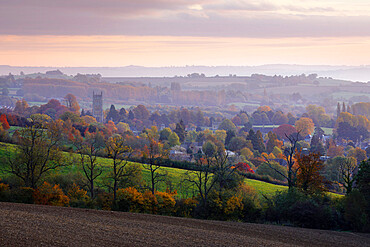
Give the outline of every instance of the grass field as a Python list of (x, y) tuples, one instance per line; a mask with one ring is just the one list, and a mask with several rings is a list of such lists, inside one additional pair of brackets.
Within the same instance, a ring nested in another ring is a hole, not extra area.
[[(172, 190), (176, 189), (179, 197), (183, 198), (187, 198), (192, 196), (196, 194), (196, 191), (193, 185), (183, 181), (187, 170), (174, 168), (162, 167), (157, 171), (167, 174), (166, 178), (166, 182), (161, 182), (158, 186), (157, 190), (164, 191), (168, 187)], [(265, 196), (269, 197), (274, 195), (278, 191), (283, 191), (287, 189), (287, 186), (277, 185), (257, 180), (249, 179), (245, 179), (245, 183), (255, 189), (261, 199)], [(102, 166), (103, 172), (101, 176), (96, 181), (98, 185), (103, 185), (104, 178), (108, 175), (109, 169), (112, 163), (111, 159), (99, 157), (97, 161)], [(63, 167), (56, 171), (58, 173), (65, 174), (69, 174), (82, 173), (81, 167), (75, 164), (65, 167)], [(6, 152), (14, 153), (15, 149), (15, 145), (0, 142), (0, 157), (5, 157)], [(138, 164), (142, 166), (142, 172), (143, 178), (146, 183), (150, 183), (150, 172), (146, 169), (147, 165)], [(8, 175), (1, 168), (5, 165), (0, 161), (0, 178)], [(65, 155), (71, 158), (79, 156), (77, 154), (65, 153)], [(337, 194), (329, 193), (335, 196), (341, 196)]]
[(321, 129), (324, 131), (325, 135), (332, 135), (333, 133), (333, 128), (329, 128), (323, 127)]
[(370, 94), (365, 92), (364, 93), (354, 92), (335, 92), (331, 94), (332, 97), (337, 100), (337, 99), (340, 100), (338, 99), (348, 100), (353, 97), (360, 96), (365, 96), (370, 98)]

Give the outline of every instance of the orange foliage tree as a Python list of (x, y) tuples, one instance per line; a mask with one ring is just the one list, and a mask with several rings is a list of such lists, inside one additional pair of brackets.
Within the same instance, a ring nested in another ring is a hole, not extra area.
[(7, 118), (5, 114), (2, 114), (0, 117), (0, 122), (2, 125), (3, 129), (8, 130), (10, 128), (9, 124), (7, 120)]
[(314, 124), (312, 120), (312, 119), (304, 117), (301, 118), (295, 122), (295, 127), (300, 133), (303, 136), (309, 135), (313, 133), (314, 129)]
[(34, 202), (37, 204), (45, 205), (60, 206), (68, 206), (69, 202), (69, 198), (63, 192), (61, 188), (57, 185), (52, 186), (52, 185), (46, 182), (44, 182), (44, 184), (39, 187), (39, 188), (35, 190), (33, 195), (34, 197)]
[(326, 190), (324, 183), (326, 182), (323, 176), (321, 175), (321, 171), (324, 167), (324, 162), (320, 159), (320, 155), (317, 153), (311, 153), (307, 155), (297, 152), (295, 156), (298, 165), (297, 182), (297, 187), (301, 189), (305, 192), (311, 194), (319, 192), (322, 192)]

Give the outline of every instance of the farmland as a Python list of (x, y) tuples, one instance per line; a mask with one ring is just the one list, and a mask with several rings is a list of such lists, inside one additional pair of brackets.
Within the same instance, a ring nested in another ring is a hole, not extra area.
[(341, 246), (369, 246), (370, 239), (369, 234), (365, 234), (307, 229), (271, 225), (234, 222), (227, 222), (171, 217), (165, 216), (106, 211), (101, 211), (82, 209), (7, 203), (0, 203), (0, 229), (0, 241), (3, 246), (34, 246), (38, 245), (47, 246), (180, 246), (317, 246)]

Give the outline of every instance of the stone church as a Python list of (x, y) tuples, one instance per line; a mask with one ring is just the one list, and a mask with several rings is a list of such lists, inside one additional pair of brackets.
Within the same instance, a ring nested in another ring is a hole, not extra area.
[(103, 107), (103, 96), (102, 91), (100, 94), (93, 92), (93, 100), (92, 113), (93, 117), (98, 121), (96, 122), (103, 122), (104, 118)]

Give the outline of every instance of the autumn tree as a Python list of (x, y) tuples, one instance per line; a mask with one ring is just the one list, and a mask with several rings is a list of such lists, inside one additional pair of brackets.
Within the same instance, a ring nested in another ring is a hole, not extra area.
[(90, 197), (93, 199), (95, 195), (95, 182), (98, 177), (102, 174), (102, 167), (97, 157), (101, 154), (105, 147), (104, 137), (99, 131), (91, 133), (87, 129), (84, 134), (86, 135), (84, 139), (77, 131), (71, 140), (76, 150), (79, 155), (78, 162), (82, 168), (83, 174), (87, 181), (87, 186), (90, 193)]
[(67, 94), (64, 98), (66, 102), (66, 106), (71, 110), (75, 112), (79, 112), (80, 108), (80, 107), (77, 100), (76, 96), (70, 93), (68, 94)]
[(367, 159), (366, 151), (358, 147), (356, 147), (356, 148), (349, 151), (348, 156), (356, 158), (357, 161), (360, 162), (361, 162)]
[(316, 153), (311, 153), (307, 155), (297, 152), (295, 156), (297, 163), (298, 167), (297, 180), (297, 187), (300, 188), (305, 192), (311, 194), (325, 191), (326, 189), (324, 185), (325, 181), (324, 176), (321, 175), (321, 171), (324, 167), (324, 163), (320, 158), (320, 154)]
[(16, 103), (14, 110), (14, 112), (20, 114), (20, 115), (24, 115), (26, 111), (26, 110), (29, 106), (26, 100), (22, 99), (23, 100), (18, 100)]
[(132, 175), (133, 170), (125, 169), (130, 162), (127, 160), (132, 156), (134, 152), (130, 146), (128, 146), (124, 137), (118, 134), (114, 134), (116, 135), (111, 136), (106, 143), (106, 148), (105, 146), (107, 156), (111, 159), (112, 163), (110, 172), (108, 176), (109, 180), (113, 181), (113, 187), (112, 185), (113, 193), (113, 199), (115, 203), (117, 197), (117, 193), (118, 185), (119, 181), (125, 177)]
[(312, 120), (312, 119), (304, 117), (301, 118), (295, 122), (295, 127), (299, 132), (300, 130), (301, 135), (304, 136), (311, 135), (314, 131), (314, 124)]
[(18, 144), (15, 149), (15, 154), (11, 156), (9, 150), (7, 153), (6, 162), (8, 166), (7, 171), (21, 179), (26, 187), (36, 188), (40, 180), (49, 172), (67, 164), (59, 147), (63, 139), (64, 134), (63, 129), (63, 123), (60, 121), (54, 121), (44, 125), (35, 123), (33, 126), (25, 128), (19, 131)]
[(1, 114), (0, 119), (0, 124), (1, 124), (3, 129), (6, 130), (8, 130), (10, 128), (9, 124), (7, 120), (7, 118), (5, 114)]
[(283, 139), (288, 140), (286, 136), (290, 136), (295, 133), (297, 132), (296, 128), (289, 124), (282, 124), (277, 128), (273, 129), (273, 132), (281, 139)]

